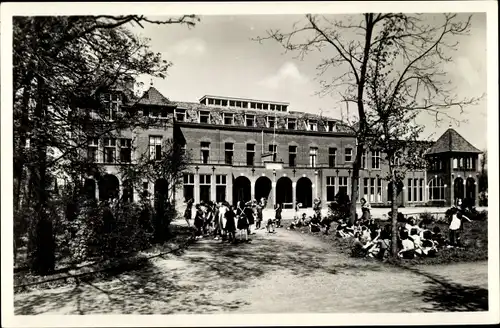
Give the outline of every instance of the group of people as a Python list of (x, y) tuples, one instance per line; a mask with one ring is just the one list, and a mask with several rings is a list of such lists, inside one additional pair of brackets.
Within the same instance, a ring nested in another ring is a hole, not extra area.
[[(405, 259), (412, 259), (416, 257), (434, 257), (442, 247), (461, 247), (460, 235), (463, 228), (462, 220), (471, 221), (465, 216), (460, 209), (454, 206), (449, 219), (449, 234), (448, 239), (442, 234), (441, 229), (437, 225), (431, 228), (422, 219), (417, 225), (417, 220), (413, 217), (409, 217), (406, 223), (398, 225), (398, 234), (397, 238), (398, 246), (398, 256)], [(364, 199), (361, 200), (363, 213), (361, 219), (355, 221), (353, 225), (347, 223), (345, 219), (341, 219), (337, 226), (337, 236), (341, 238), (354, 237), (354, 251), (359, 255), (374, 257), (381, 259), (388, 253), (387, 250), (391, 248), (392, 238), (392, 225), (389, 223), (382, 227), (372, 219), (369, 210), (369, 206)]]
[[(263, 198), (259, 201), (253, 200), (247, 202), (239, 201), (235, 205), (231, 205), (226, 201), (216, 203), (209, 201), (194, 205), (195, 210), (193, 223), (195, 238), (198, 239), (205, 237), (213, 236), (215, 240), (229, 241), (235, 243), (239, 241), (250, 242), (249, 235), (253, 234), (252, 229), (258, 230), (266, 228), (269, 233), (275, 233), (277, 227), (281, 227), (281, 220), (282, 204), (277, 204), (275, 208), (275, 217), (267, 220), (265, 227), (263, 225), (263, 210), (267, 205), (267, 199)], [(193, 216), (193, 200), (191, 199), (186, 202), (187, 206), (183, 216), (190, 227)]]

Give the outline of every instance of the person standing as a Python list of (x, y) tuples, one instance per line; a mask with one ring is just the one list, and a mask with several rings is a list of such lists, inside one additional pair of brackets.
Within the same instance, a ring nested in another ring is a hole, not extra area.
[(194, 224), (196, 230), (195, 233), (196, 239), (202, 238), (202, 231), (204, 223), (204, 214), (202, 209), (200, 205), (196, 205), (196, 211), (195, 215)]
[(186, 204), (187, 204), (184, 214), (184, 217), (187, 223), (188, 227), (190, 227), (190, 221), (192, 217), (192, 213), (193, 199), (189, 199)]
[(251, 232), (251, 228), (255, 222), (254, 213), (253, 209), (252, 202), (249, 202), (245, 204), (244, 212), (246, 217), (248, 221), (248, 225), (247, 234), (249, 235), (254, 234)]
[(452, 215), (449, 227), (449, 233), (450, 245), (453, 246), (460, 246), (460, 232), (463, 231), (463, 227), (462, 220), (464, 219), (470, 222), (472, 221), (464, 215), (463, 216), (462, 212), (455, 208), (454, 212)]
[[(224, 240), (225, 240), (227, 235), (226, 234), (226, 213), (228, 210), (228, 208), (225, 201), (224, 201), (220, 203), (218, 219), (218, 233), (223, 241)], [(216, 237), (217, 241), (218, 237)]]
[(283, 204), (279, 203), (276, 205), (275, 212), (275, 224), (277, 228), (278, 228), (282, 227), (281, 223), (282, 217), (282, 205)]
[(363, 198), (360, 200), (361, 204), (362, 215), (361, 220), (363, 222), (368, 222), (371, 218), (370, 207), (371, 209), (369, 202), (368, 204), (365, 198)]
[(228, 236), (230, 242), (236, 242), (235, 234), (236, 230), (236, 223), (235, 221), (236, 215), (235, 211), (234, 206), (228, 206), (228, 204), (225, 205), (229, 208), (228, 209), (225, 213), (226, 222), (225, 223), (225, 230)]

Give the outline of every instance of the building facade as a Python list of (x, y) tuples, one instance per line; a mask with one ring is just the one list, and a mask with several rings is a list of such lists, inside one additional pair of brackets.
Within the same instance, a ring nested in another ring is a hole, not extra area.
[[(189, 169), (184, 173), (182, 186), (167, 191), (171, 200), (181, 210), (187, 199), (193, 199), (197, 203), (203, 201), (227, 201), (231, 203), (266, 197), (270, 208), (279, 203), (290, 209), (296, 201), (306, 207), (311, 207), (314, 198), (322, 199), (323, 204), (331, 202), (340, 190), (350, 193), (350, 177), (356, 149), (356, 139), (347, 126), (335, 119), (307, 113), (288, 111), (288, 103), (205, 95), (196, 103), (170, 101), (152, 86), (141, 98), (132, 100), (119, 93), (109, 98), (111, 111), (119, 112), (122, 105), (136, 111), (139, 118), (155, 122), (146, 129), (123, 130), (116, 139), (90, 140), (87, 153), (104, 167), (107, 174), (95, 184), (96, 197), (106, 198), (109, 193), (109, 183), (112, 179), (112, 194), (135, 198), (142, 192), (154, 193), (161, 189), (158, 181), (143, 181), (143, 190), (128, 190), (126, 184), (120, 177), (118, 165), (133, 164), (139, 153), (146, 153), (152, 158), (159, 156), (164, 140), (171, 139), (191, 154)], [(414, 206), (427, 204), (443, 206), (452, 204), (457, 198), (477, 198), (477, 175), (479, 151), (471, 145), (451, 128), (432, 145), (427, 154), (433, 164), (426, 170), (414, 171), (407, 174), (402, 190), (397, 199), (400, 206)], [(390, 188), (383, 177), (387, 175), (388, 167), (380, 151), (368, 150), (362, 155), (362, 169), (360, 173), (360, 197), (364, 198), (374, 206), (388, 205)]]

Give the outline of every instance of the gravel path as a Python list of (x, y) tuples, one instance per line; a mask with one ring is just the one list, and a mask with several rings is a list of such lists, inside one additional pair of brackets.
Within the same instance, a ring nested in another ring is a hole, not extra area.
[(139, 270), (122, 274), (109, 280), (96, 283), (85, 283), (75, 286), (28, 292), (15, 295), (15, 314), (101, 314), (105, 313), (126, 314), (221, 313), (230, 312), (247, 313), (406, 312), (439, 311), (478, 311), (487, 309), (487, 262), (458, 264), (442, 266), (406, 268), (393, 267), (376, 262), (350, 258), (332, 250), (318, 238), (278, 228), (278, 233), (270, 235), (262, 230), (258, 231), (250, 244), (227, 245), (213, 240), (202, 240), (189, 247), (183, 254), (173, 255), (155, 260)]

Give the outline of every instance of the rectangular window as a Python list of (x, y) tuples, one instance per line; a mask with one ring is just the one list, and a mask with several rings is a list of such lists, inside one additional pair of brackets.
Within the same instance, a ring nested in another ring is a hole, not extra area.
[(236, 101), (236, 107), (241, 108), (242, 106), (241, 102), (240, 101)]
[(221, 100), (221, 104), (222, 106), (227, 107), (228, 101), (226, 100)]
[(287, 106), (286, 105), (282, 105), (281, 107), (281, 111), (287, 111)]
[(201, 123), (210, 124), (210, 112), (206, 111), (200, 111), (199, 122)]
[(277, 159), (277, 145), (273, 144), (270, 144), (268, 150), (269, 148), (269, 153), (273, 154), (272, 155), (273, 160), (271, 161), (275, 162)]
[(317, 165), (317, 158), (318, 148), (316, 147), (310, 147), (309, 160), (310, 167), (316, 167)]
[(115, 163), (116, 159), (116, 139), (114, 138), (104, 138), (104, 162), (107, 163)]
[(327, 124), (327, 131), (330, 132), (335, 132), (336, 128), (335, 130), (335, 123), (332, 121), (328, 121)]
[(363, 198), (368, 201), (369, 201), (369, 178), (364, 178), (363, 181)]
[(382, 202), (382, 180), (381, 178), (377, 178), (377, 194), (376, 201), (380, 203)]
[(201, 162), (204, 164), (208, 164), (209, 162), (210, 146), (210, 142), (201, 142), (200, 146), (201, 156)]
[(247, 114), (245, 119), (245, 123), (247, 124), (244, 124), (248, 127), (254, 127), (255, 125), (255, 116), (253, 115), (249, 115)]
[(457, 169), (458, 167), (458, 160), (457, 158), (453, 158), (453, 169)]
[(268, 110), (268, 104), (263, 104), (262, 108), (263, 106), (263, 110)]
[(200, 201), (209, 202), (211, 197), (211, 175), (207, 174), (201, 174), (199, 175), (200, 183), (199, 181), (200, 187)]
[(93, 162), (93, 163), (98, 162), (98, 138), (92, 138), (89, 140), (88, 147), (88, 151), (87, 155), (88, 161)]
[(143, 182), (142, 187), (142, 197), (143, 199), (147, 199), (149, 196), (149, 186), (148, 182)]
[(162, 137), (163, 136), (150, 136), (149, 139), (149, 155), (150, 159), (155, 160), (160, 160), (161, 158)]
[(186, 173), (185, 173), (183, 177), (183, 192), (184, 200), (187, 201), (191, 199), (194, 199), (194, 174)]
[(186, 120), (186, 111), (183, 109), (175, 109), (175, 114), (176, 121), (183, 122)]
[(223, 113), (224, 120), (224, 124), (227, 125), (233, 125), (234, 120), (234, 116), (233, 113)]
[(132, 139), (120, 139), (120, 162), (123, 163), (130, 163), (131, 161), (131, 145)]
[(289, 146), (289, 165), (290, 167), (294, 167), (296, 166), (297, 150), (297, 146), (291, 145), (293, 146)]
[(242, 102), (242, 108), (248, 108), (248, 102)]
[(230, 99), (229, 104), (230, 107), (235, 107), (235, 101), (231, 101)]
[(352, 162), (352, 148), (346, 148), (345, 151), (345, 162)]
[(292, 118), (288, 118), (287, 121), (287, 129), (292, 130), (296, 130), (296, 119)]
[(413, 189), (414, 187), (413, 195), (413, 199), (414, 201), (418, 201), (419, 200), (418, 197), (419, 192), (418, 191), (418, 183), (419, 183), (418, 179), (415, 178), (413, 181)]
[(251, 108), (252, 109), (256, 109), (256, 103), (253, 102), (250, 104)]
[(246, 145), (247, 149), (247, 162), (246, 160), (247, 166), (252, 166), (254, 165), (255, 155), (255, 144), (250, 144), (250, 143)]
[(371, 152), (372, 158), (372, 164), (371, 162), (372, 169), (380, 169), (380, 151), (378, 150), (374, 150)]
[(226, 200), (226, 175), (216, 175), (216, 202), (222, 202)]
[(336, 158), (337, 148), (331, 147), (329, 149), (329, 167), (335, 167), (336, 165)]
[(274, 128), (276, 123), (276, 118), (271, 116), (268, 116), (267, 119), (267, 126), (270, 128)]
[(362, 154), (361, 161), (361, 169), (366, 169), (366, 150), (364, 150)]
[(424, 200), (423, 196), (424, 188), (424, 179), (420, 179), (419, 184), (419, 201), (423, 202)]
[(374, 178), (370, 178), (370, 197), (369, 202), (375, 202), (375, 190), (376, 186), (375, 185), (376, 179)]
[(412, 179), (408, 179), (408, 184), (407, 188), (408, 192), (408, 200), (409, 202), (412, 201)]
[(220, 106), (221, 104), (221, 100), (219, 99), (215, 99), (215, 104), (216, 106)]
[(105, 115), (106, 119), (111, 121), (116, 120), (117, 116), (117, 114), (120, 110), (120, 95), (116, 94), (105, 94), (103, 97), (104, 105), (105, 111), (106, 109)]
[(335, 177), (333, 176), (327, 176), (326, 179), (326, 185), (327, 201), (334, 201), (335, 199), (336, 194), (335, 187)]
[(214, 103), (214, 99), (208, 99), (208, 103), (209, 105), (213, 105)]
[(257, 103), (257, 109), (262, 109), (262, 103)]
[(229, 164), (232, 165), (233, 163), (234, 144), (232, 143), (225, 143), (225, 164)]
[(339, 183), (339, 187), (338, 191), (343, 193), (348, 194), (348, 177), (339, 177), (338, 179)]
[(270, 104), (270, 110), (274, 111), (275, 109), (275, 105), (274, 104)]
[(308, 120), (308, 130), (311, 131), (318, 131), (318, 124), (316, 120)]

